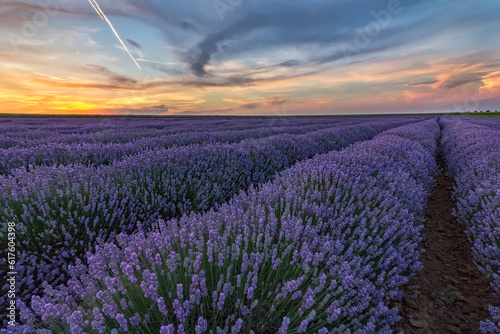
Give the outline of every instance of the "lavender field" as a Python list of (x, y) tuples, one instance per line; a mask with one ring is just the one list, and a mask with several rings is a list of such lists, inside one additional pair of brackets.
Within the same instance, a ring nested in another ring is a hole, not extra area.
[[(442, 333), (429, 325), (416, 326), (415, 315), (405, 311), (405, 292), (426, 268), (422, 258), (430, 247), (423, 232), (438, 174), (447, 172), (454, 181), (452, 192), (453, 216), (464, 229), (471, 247), (464, 245), (493, 299), (484, 299), (475, 319), (469, 319), (471, 333), (500, 333), (500, 194), (500, 129), (498, 121), (457, 116), (394, 116), (251, 118), (58, 118), (0, 118), (0, 221), (2, 288), (0, 296), (2, 333), (320, 333), (394, 333), (405, 322), (413, 326), (409, 333)], [(11, 308), (12, 290), (16, 303)]]

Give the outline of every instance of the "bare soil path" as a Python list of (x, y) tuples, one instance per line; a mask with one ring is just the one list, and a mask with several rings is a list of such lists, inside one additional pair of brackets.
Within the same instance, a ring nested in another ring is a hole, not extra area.
[[(451, 197), (453, 181), (446, 172), (446, 168), (442, 158), (438, 155), (437, 160), (441, 171), (437, 178), (437, 183), (430, 196), (423, 231), (424, 241), (422, 245), (425, 251), (421, 258), (424, 269), (403, 289), (404, 295), (402, 301), (395, 304), (399, 307), (402, 319), (393, 329), (397, 332), (421, 334), (454, 333), (479, 333), (479, 321), (489, 317), (488, 304), (500, 305), (499, 299), (495, 297), (487, 279), (480, 273), (473, 263), (470, 244), (465, 233), (465, 226), (456, 221), (452, 214), (452, 210), (455, 205)], [(410, 290), (410, 286), (420, 285), (420, 290)]]

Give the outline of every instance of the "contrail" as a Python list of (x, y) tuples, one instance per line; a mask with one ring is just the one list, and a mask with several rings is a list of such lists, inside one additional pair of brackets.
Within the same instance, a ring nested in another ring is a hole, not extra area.
[(177, 63), (171, 62), (164, 62), (152, 60), (140, 58), (138, 58), (137, 61), (140, 62), (146, 62), (159, 64), (174, 65)]
[(101, 19), (105, 19), (104, 18), (98, 10), (94, 4), (91, 0), (89, 0), (90, 3), (95, 10), (97, 12)]
[(120, 42), (124, 48), (125, 50), (134, 62), (138, 68), (142, 70), (141, 68), (128, 49), (114, 28), (112, 24), (101, 9), (96, 0), (89, 0), (89, 1), (100, 17), (105, 20), (107, 22), (117, 38)]
[(41, 73), (35, 72), (32, 73), (42, 76), (51, 78), (57, 80), (66, 80), (58, 77), (57, 77)]

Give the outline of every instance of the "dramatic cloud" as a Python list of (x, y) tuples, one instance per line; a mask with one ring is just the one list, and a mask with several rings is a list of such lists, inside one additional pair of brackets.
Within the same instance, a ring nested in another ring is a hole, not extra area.
[(440, 87), (450, 89), (470, 83), (479, 82), (481, 82), (482, 78), (488, 73), (482, 72), (484, 73), (465, 73), (448, 79), (441, 84)]
[(500, 100), (499, 78), (500, 58), (499, 22), (500, 2), (493, 0), (477, 2), (442, 0), (365, 0), (351, 1), (307, 0), (183, 1), (131, 0), (116, 1), (106, 0), (69, 1), (3, 0), (0, 9), (0, 59), (3, 63), (0, 81), (0, 108), (5, 112), (73, 112), (130, 113), (134, 112), (184, 114), (274, 114), (274, 110), (286, 107), (288, 114), (319, 114), (406, 111), (449, 111), (471, 98), (478, 101), (478, 109), (500, 109), (493, 104)]

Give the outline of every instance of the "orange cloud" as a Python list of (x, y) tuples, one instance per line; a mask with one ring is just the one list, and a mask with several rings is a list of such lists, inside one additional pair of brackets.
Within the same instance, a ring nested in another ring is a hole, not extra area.
[(494, 72), (487, 75), (482, 78), (483, 85), (479, 90), (479, 94), (484, 96), (491, 97), (500, 97), (500, 71), (496, 71), (498, 72)]

